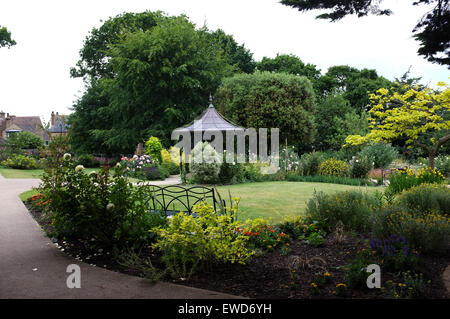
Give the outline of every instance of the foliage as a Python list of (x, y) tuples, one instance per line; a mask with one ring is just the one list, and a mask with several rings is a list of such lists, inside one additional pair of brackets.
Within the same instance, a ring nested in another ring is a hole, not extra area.
[(28, 131), (24, 131), (13, 134), (11, 134), (7, 139), (7, 145), (12, 148), (15, 149), (36, 149), (43, 146), (44, 144), (43, 139), (38, 136)]
[(410, 243), (411, 247), (425, 253), (433, 252), (438, 253), (443, 253), (448, 249), (448, 245), (450, 234), (450, 221), (448, 216), (433, 212), (411, 212), (399, 206), (393, 206), (385, 209), (378, 214), (374, 216), (373, 231), (378, 238), (387, 238), (394, 234), (404, 237)]
[(149, 155), (143, 155), (141, 156), (135, 155), (131, 158), (123, 157), (122, 156), (120, 164), (124, 169), (124, 175), (129, 177), (133, 177), (145, 180), (154, 180), (161, 179), (163, 180), (169, 176), (169, 172), (167, 168), (161, 165)]
[(379, 89), (385, 87), (389, 87), (393, 84), (389, 80), (377, 74), (376, 70), (366, 69), (361, 70), (345, 65), (331, 66), (327, 71), (316, 83), (316, 90), (321, 98), (330, 94), (341, 94), (350, 104), (357, 114), (363, 114), (369, 101), (368, 92), (374, 92)]
[(263, 57), (261, 61), (257, 63), (257, 69), (260, 71), (265, 71), (281, 73), (286, 73), (295, 75), (304, 76), (311, 80), (318, 79), (320, 76), (320, 70), (315, 67), (317, 66), (310, 64), (306, 64), (302, 62), (300, 58), (294, 55), (281, 54), (277, 54), (275, 58)]
[(396, 299), (404, 298), (408, 299), (413, 298), (423, 298), (430, 287), (431, 281), (424, 281), (423, 274), (411, 273), (411, 271), (407, 271), (402, 273), (402, 282), (397, 283), (391, 280), (386, 281), (385, 285), (386, 286), (382, 288), (388, 297)]
[(443, 175), (438, 171), (432, 168), (426, 167), (427, 168), (422, 168), (416, 171), (409, 169), (396, 170), (394, 173), (389, 176), (389, 188), (393, 193), (397, 194), (403, 191), (422, 184), (425, 183), (443, 183), (445, 179)]
[(448, 155), (439, 155), (435, 160), (435, 165), (436, 169), (444, 175), (448, 177), (450, 177), (450, 156)]
[(116, 165), (111, 176), (108, 167), (103, 167), (100, 172), (93, 172), (86, 174), (83, 166), (76, 164), (67, 153), (55, 168), (46, 169), (39, 190), (48, 204), (44, 207), (46, 213), (56, 230), (56, 236), (60, 238), (71, 237), (83, 241), (96, 248), (108, 249), (129, 247), (130, 248), (138, 248), (150, 243), (154, 235), (147, 231), (154, 226), (163, 224), (166, 218), (154, 219), (148, 213), (148, 208), (145, 203), (150, 195), (149, 189), (145, 186), (133, 186), (124, 176), (124, 168), (120, 165)]
[(13, 155), (12, 155), (7, 159), (1, 162), (2, 166), (18, 169), (36, 169), (38, 166), (36, 159), (30, 156), (19, 154), (15, 154)]
[[(93, 152), (101, 149), (104, 153), (117, 154), (128, 154), (133, 152), (136, 145), (149, 136), (158, 136), (164, 145), (169, 145), (171, 130), (192, 121), (204, 108), (203, 104), (209, 93), (215, 91), (223, 77), (232, 74), (234, 68), (230, 66), (222, 48), (211, 43), (212, 38), (206, 29), (198, 29), (184, 16), (170, 17), (157, 13), (147, 12), (139, 15), (127, 14), (105, 21), (105, 30), (96, 32), (88, 41), (99, 42), (92, 45), (85, 42), (85, 49), (89, 51), (104, 48), (101, 52), (93, 52), (87, 59), (83, 56), (79, 68), (80, 74), (88, 74), (87, 91), (74, 105), (74, 112), (69, 121), (72, 128), (75, 148), (80, 152)], [(142, 19), (143, 26), (134, 19)], [(129, 18), (131, 26), (123, 21)]]
[(306, 210), (306, 221), (310, 223), (317, 222), (321, 224), (326, 231), (330, 231), (336, 227), (341, 222), (347, 230), (363, 232), (368, 231), (370, 224), (369, 220), (377, 201), (369, 195), (358, 191), (345, 191), (327, 195), (322, 192), (314, 193), (313, 197), (308, 202)]
[(173, 161), (173, 158), (171, 154), (168, 150), (164, 149), (161, 150), (161, 155), (162, 165), (166, 167), (171, 175), (175, 175), (180, 173), (179, 162), (177, 163)]
[(374, 143), (366, 146), (359, 152), (359, 156), (363, 157), (367, 157), (372, 163), (373, 161), (374, 168), (387, 168), (397, 156), (398, 154), (397, 150), (390, 144), (382, 142), (380, 143)]
[[(399, 92), (394, 90), (380, 89), (374, 94), (370, 94), (370, 100), (371, 106), (369, 122), (372, 130), (364, 136), (356, 135), (351, 135), (347, 137), (346, 142), (349, 145), (357, 145), (372, 141), (376, 142), (389, 141), (403, 136), (407, 138), (406, 144), (410, 145), (414, 144), (422, 148), (429, 153), (430, 167), (434, 168), (434, 159), (440, 147), (450, 139), (448, 113), (450, 106), (450, 88), (444, 83), (441, 82), (437, 84), (445, 89), (435, 92), (429, 88), (425, 88), (421, 90), (417, 87), (411, 87), (405, 84), (403, 92)], [(427, 141), (422, 141), (419, 137), (427, 136), (431, 133), (431, 138)]]
[(231, 184), (243, 182), (245, 179), (245, 175), (244, 164), (238, 163), (236, 161), (232, 163), (228, 163), (226, 160), (226, 151), (224, 151), (223, 156), (222, 163), (220, 167), (220, 170), (218, 178), (221, 184)]
[[(159, 11), (155, 12), (147, 11), (137, 13), (131, 13), (127, 12), (108, 19), (98, 28), (93, 28), (86, 38), (80, 51), (80, 60), (77, 62), (76, 67), (71, 69), (71, 77), (90, 77), (91, 79), (106, 78), (114, 78), (114, 72), (110, 63), (111, 54), (109, 50), (111, 47), (121, 42), (128, 33), (134, 33), (138, 31), (151, 32), (162, 20), (166, 20), (172, 18)], [(224, 33), (222, 30), (211, 31), (204, 28), (200, 30), (212, 45), (213, 44), (221, 49), (229, 64), (235, 67), (237, 72), (241, 72), (252, 73), (255, 67), (255, 63), (250, 52), (242, 45), (237, 44), (233, 37)]]
[(356, 256), (351, 260), (349, 264), (344, 267), (345, 277), (347, 283), (350, 288), (364, 289), (365, 287), (367, 290), (367, 278), (369, 274), (366, 270), (368, 265), (377, 263), (376, 259), (368, 249), (363, 249), (358, 251)]
[[(450, 65), (450, 59), (448, 53), (448, 42), (449, 27), (448, 18), (450, 11), (446, 1), (440, 0), (417, 0), (411, 4), (418, 5), (423, 4), (428, 6), (431, 2), (435, 5), (432, 10), (427, 12), (418, 22), (413, 31), (415, 39), (420, 42), (419, 55), (423, 55), (427, 59), (432, 62), (446, 65)], [(388, 9), (382, 9), (378, 6), (381, 1), (361, 0), (340, 0), (334, 1), (316, 0), (312, 1), (296, 0), (281, 0), (282, 4), (296, 8), (302, 12), (316, 9), (327, 10), (329, 12), (318, 15), (317, 18), (325, 19), (329, 19), (333, 22), (341, 19), (347, 15), (355, 15), (362, 17), (372, 14), (379, 15), (389, 15), (393, 12)]]
[(2, 47), (6, 47), (10, 48), (11, 46), (16, 45), (16, 41), (11, 38), (11, 34), (7, 29), (6, 27), (2, 27), (0, 24), (0, 48)]
[(313, 176), (317, 174), (319, 169), (319, 165), (323, 162), (323, 159), (320, 153), (316, 152), (311, 152), (313, 153), (306, 153), (301, 156), (299, 160), (299, 166), (298, 171), (300, 175), (309, 176)]
[(219, 183), (219, 175), (221, 167), (221, 162), (222, 160), (219, 155), (215, 150), (209, 143), (205, 142), (203, 143), (199, 142), (194, 148), (191, 153), (190, 162), (189, 161), (192, 183), (209, 184)]
[(300, 163), (300, 159), (296, 151), (295, 152), (295, 147), (291, 146), (288, 146), (286, 150), (286, 147), (281, 148), (279, 154), (280, 155), (279, 160), (279, 165), (281, 170), (286, 171), (297, 171), (299, 168)]
[(395, 272), (400, 271), (413, 270), (416, 268), (418, 260), (418, 252), (411, 249), (408, 242), (403, 237), (395, 235), (390, 235), (386, 240), (372, 239), (370, 242), (370, 246), (374, 255), (382, 260), (382, 266), (387, 270)]
[(335, 176), (323, 176), (319, 175), (309, 176), (305, 176), (299, 175), (295, 173), (288, 173), (286, 176), (286, 181), (299, 182), (327, 183), (338, 184), (358, 186), (376, 186), (373, 182), (366, 180), (355, 178)]
[(249, 245), (254, 248), (258, 248), (264, 251), (265, 250), (273, 251), (278, 247), (284, 247), (291, 242), (292, 238), (287, 234), (279, 230), (273, 226), (268, 225), (270, 221), (263, 218), (257, 218), (253, 219), (248, 219), (242, 226), (237, 229), (238, 232), (248, 237)]
[(206, 31), (205, 33), (206, 37), (209, 37), (211, 43), (223, 49), (223, 54), (229, 65), (231, 65), (236, 73), (253, 73), (255, 69), (256, 64), (253, 58), (253, 54), (247, 49), (243, 45), (239, 45), (234, 39), (231, 35), (227, 35), (223, 30), (219, 29), (215, 31)]
[(338, 160), (331, 158), (330, 158), (320, 164), (318, 170), (318, 175), (333, 176), (348, 177), (350, 174), (350, 165), (343, 161)]
[(162, 163), (162, 157), (161, 152), (163, 148), (159, 138), (152, 136), (145, 142), (145, 152), (146, 154), (151, 156), (153, 159), (158, 160), (158, 163)]
[(348, 100), (344, 98), (343, 94), (335, 94), (331, 93), (318, 103), (315, 118), (317, 134), (315, 143), (319, 149), (340, 149), (344, 142), (346, 137), (351, 134), (364, 134), (367, 132), (368, 124), (366, 119), (364, 119), (363, 125), (355, 125), (354, 121), (352, 121), (353, 117), (359, 117), (354, 109), (350, 104)]
[(85, 166), (83, 167), (92, 168), (99, 167), (100, 165), (100, 163), (98, 161), (94, 160), (94, 156), (90, 154), (81, 154), (77, 156), (76, 157), (76, 162), (79, 164)]
[(40, 149), (41, 162), (45, 162), (45, 167), (51, 169), (59, 167), (63, 158), (64, 154), (69, 154), (71, 149), (71, 145), (69, 142), (70, 138), (70, 134), (68, 135), (61, 135), (56, 136), (51, 139), (48, 146)]
[(236, 263), (245, 264), (252, 255), (252, 251), (248, 250), (246, 246), (247, 242), (247, 237), (235, 231), (238, 226), (237, 222), (232, 222), (232, 217), (227, 215), (218, 215), (211, 206), (205, 203), (201, 203), (194, 206), (193, 210), (197, 217), (183, 213), (180, 213), (172, 217), (167, 228), (158, 227), (151, 230), (158, 234), (158, 240), (152, 247), (162, 252), (162, 259), (171, 272), (174, 277), (180, 278), (185, 278), (197, 270), (198, 265), (202, 269), (211, 270), (214, 265), (218, 263)]
[(403, 192), (397, 199), (399, 205), (406, 208), (410, 211), (423, 212), (436, 212), (445, 215), (450, 213), (450, 189), (446, 185), (428, 184), (425, 183), (411, 188), (407, 191)]
[(350, 162), (350, 176), (353, 178), (365, 179), (367, 178), (369, 173), (373, 166), (373, 163), (370, 158), (369, 158), (365, 156), (360, 156), (362, 157), (354, 157)]
[(314, 129), (313, 121), (314, 103), (314, 94), (311, 83), (307, 78), (288, 74), (264, 72), (256, 72), (252, 74), (239, 74), (223, 80), (222, 84), (216, 93), (215, 99), (217, 108), (222, 114), (235, 123), (244, 127), (258, 128), (279, 128), (280, 138), (283, 142), (287, 137), (290, 144), (307, 145), (312, 141)]

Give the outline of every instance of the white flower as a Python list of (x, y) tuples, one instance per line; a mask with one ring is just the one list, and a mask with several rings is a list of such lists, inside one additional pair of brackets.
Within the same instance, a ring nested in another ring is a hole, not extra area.
[(82, 165), (78, 165), (75, 167), (75, 171), (79, 172), (84, 170), (84, 166)]
[(107, 210), (111, 210), (114, 209), (115, 205), (112, 203), (108, 203), (106, 207)]
[(63, 157), (64, 160), (70, 160), (71, 158), (71, 154), (67, 153), (65, 153)]
[(120, 162), (119, 164), (118, 162), (116, 165), (117, 168), (120, 168), (121, 166)]
[(91, 171), (89, 174), (90, 177), (95, 177), (97, 174), (97, 172), (95, 171)]

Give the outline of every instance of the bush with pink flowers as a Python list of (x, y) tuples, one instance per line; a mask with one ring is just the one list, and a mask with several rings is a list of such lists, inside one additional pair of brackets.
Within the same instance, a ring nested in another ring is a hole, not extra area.
[(158, 160), (153, 158), (151, 155), (143, 155), (141, 156), (135, 155), (132, 157), (122, 157), (120, 163), (121, 166), (125, 168), (125, 173), (128, 177), (132, 177), (140, 179), (149, 180), (153, 180), (164, 179), (168, 177), (169, 173), (167, 169), (163, 166), (161, 166)]

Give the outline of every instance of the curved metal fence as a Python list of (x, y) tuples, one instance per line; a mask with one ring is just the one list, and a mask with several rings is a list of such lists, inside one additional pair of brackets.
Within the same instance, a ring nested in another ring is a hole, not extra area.
[(217, 202), (214, 189), (209, 187), (199, 186), (186, 187), (178, 185), (170, 185), (166, 186), (152, 185), (148, 185), (151, 194), (146, 203), (148, 205), (151, 212), (162, 211), (169, 215), (181, 212), (192, 214), (193, 206), (200, 202), (205, 201), (209, 203), (213, 206), (215, 211)]

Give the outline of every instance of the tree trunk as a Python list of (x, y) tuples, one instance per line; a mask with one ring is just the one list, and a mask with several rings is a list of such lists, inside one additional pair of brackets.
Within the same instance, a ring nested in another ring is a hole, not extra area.
[(429, 155), (429, 167), (432, 169), (434, 169), (435, 158), (436, 156), (435, 152), (430, 152)]

